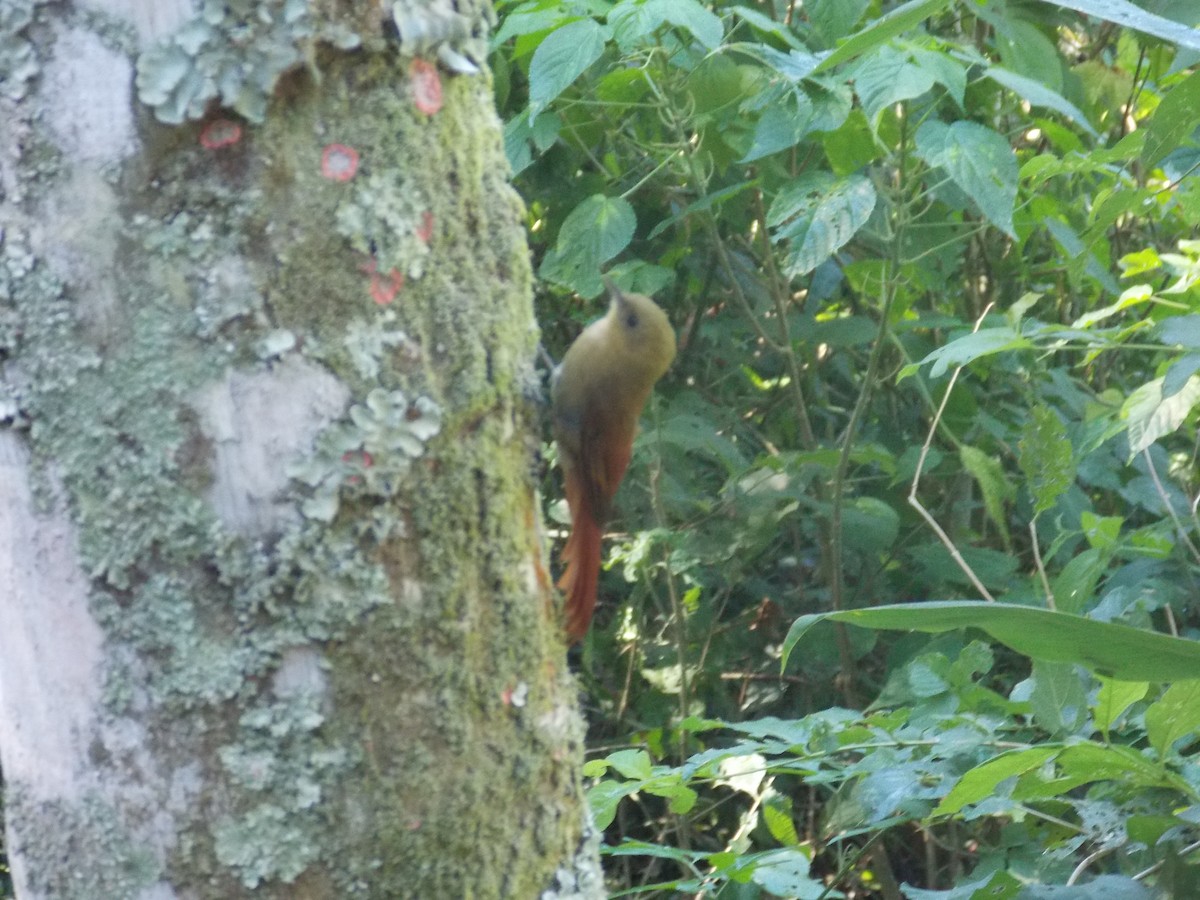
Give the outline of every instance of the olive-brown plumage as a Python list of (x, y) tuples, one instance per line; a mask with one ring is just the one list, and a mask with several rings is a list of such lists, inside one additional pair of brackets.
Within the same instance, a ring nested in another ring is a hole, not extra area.
[(576, 642), (586, 633), (594, 609), (601, 556), (601, 534), (611, 510), (612, 500), (628, 466), (638, 419), (655, 382), (664, 374), (675, 356), (675, 335), (665, 314), (648, 296), (623, 293), (605, 278), (610, 304), (606, 315), (585, 328), (566, 353), (556, 373), (553, 388), (554, 429), (565, 478), (565, 490), (571, 514), (571, 532), (562, 554), (565, 570), (557, 586), (566, 592), (565, 629), (569, 641)]

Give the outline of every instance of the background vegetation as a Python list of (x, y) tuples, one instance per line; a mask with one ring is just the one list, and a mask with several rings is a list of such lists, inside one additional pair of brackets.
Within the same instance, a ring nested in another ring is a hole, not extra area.
[(545, 343), (556, 358), (599, 306), (600, 270), (660, 300), (678, 327), (682, 353), (648, 413), (620, 502), (598, 617), (578, 659), (591, 725), (589, 774), (613, 892), (704, 897), (1199, 897), (1200, 770), (1195, 761), (1200, 704), (1196, 601), (1200, 568), (1196, 407), (1200, 394), (1200, 211), (1200, 81), (1196, 6), (1187, 0), (1149, 4), (943, 0), (807, 0), (803, 4), (661, 0), (502, 2), (492, 61), (509, 155), (528, 206)]

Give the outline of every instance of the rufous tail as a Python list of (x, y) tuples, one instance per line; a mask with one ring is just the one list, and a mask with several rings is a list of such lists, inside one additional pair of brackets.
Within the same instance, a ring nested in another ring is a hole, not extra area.
[(565, 569), (556, 586), (567, 594), (564, 610), (564, 626), (567, 638), (572, 644), (580, 641), (588, 630), (596, 602), (599, 568), (601, 560), (601, 530), (594, 517), (577, 476), (569, 474), (566, 479), (566, 493), (572, 519), (571, 531), (562, 553)]

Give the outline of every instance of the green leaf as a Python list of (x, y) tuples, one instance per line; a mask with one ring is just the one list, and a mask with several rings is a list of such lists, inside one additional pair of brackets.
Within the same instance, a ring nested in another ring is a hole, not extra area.
[(733, 184), (715, 192), (704, 196), (690, 204), (680, 212), (662, 221), (651, 231), (647, 238), (652, 239), (676, 223), (698, 212), (702, 212), (712, 208), (719, 209), (724, 202), (750, 188), (758, 186), (758, 180), (747, 180)]
[(1179, 790), (1185, 795), (1195, 797), (1195, 791), (1186, 781), (1145, 756), (1137, 749), (1121, 745), (1108, 746), (1090, 742), (1065, 745), (1056, 760), (1063, 776), (1058, 786), (1060, 794), (1079, 786), (1101, 780), (1122, 780), (1137, 788), (1167, 787)]
[(933, 363), (930, 373), (931, 378), (940, 377), (951, 366), (964, 366), (980, 358), (1011, 349), (1026, 349), (1032, 347), (1032, 343), (1008, 326), (999, 326), (968, 334), (932, 351), (919, 362), (905, 367), (898, 377), (898, 381), (911, 374), (927, 363)]
[(762, 808), (763, 818), (771, 835), (778, 841), (786, 846), (798, 846), (800, 841), (792, 815), (792, 802), (789, 796), (781, 794), (772, 794), (764, 803)]
[(668, 800), (668, 807), (673, 813), (682, 814), (689, 812), (693, 807), (699, 795), (692, 789), (683, 784), (679, 770), (672, 770), (670, 775), (643, 783), (640, 789), (648, 793)]
[(930, 75), (936, 83), (942, 86), (961, 109), (964, 103), (967, 76), (965, 67), (955, 59), (944, 52), (931, 50), (918, 46), (914, 46), (907, 49), (914, 64)]
[(1193, 352), (1185, 355), (1174, 362), (1170, 365), (1164, 377), (1161, 391), (1164, 398), (1168, 398), (1179, 392), (1197, 372), (1200, 372), (1200, 353)]
[[(499, 29), (490, 39), (490, 45), (494, 49), (513, 37), (547, 31), (563, 23), (564, 15), (569, 9), (556, 4), (547, 8), (516, 12), (512, 12), (504, 16)], [(566, 16), (573, 19), (578, 17)]]
[(1147, 708), (1145, 716), (1147, 734), (1153, 747), (1161, 758), (1165, 756), (1176, 741), (1185, 736), (1195, 733), (1200, 727), (1200, 682), (1180, 682), (1169, 687), (1161, 697)]
[(1142, 158), (1147, 167), (1154, 167), (1171, 152), (1186, 143), (1200, 122), (1200, 70), (1188, 76), (1168, 90), (1147, 124), (1147, 136)]
[(1127, 0), (1052, 0), (1053, 4), (1121, 25), (1190, 49), (1200, 51), (1200, 31), (1143, 10)]
[(825, 46), (833, 46), (836, 41), (848, 36), (867, 10), (871, 0), (806, 0), (804, 8), (808, 22)]
[(1013, 209), (1016, 197), (1019, 168), (1016, 157), (1007, 140), (991, 129), (970, 121), (958, 121), (950, 125), (934, 120), (927, 120), (918, 130), (916, 136), (916, 152), (929, 166), (943, 169), (951, 179), (975, 204), (987, 219), (1011, 237), (1016, 237), (1013, 225)]
[(952, 4), (955, 0), (910, 0), (865, 27), (843, 42), (822, 60), (816, 68), (814, 74), (827, 71), (862, 54), (867, 51), (916, 26), (926, 19)]
[(1108, 563), (1109, 554), (1099, 548), (1091, 547), (1072, 558), (1052, 583), (1052, 590), (1057, 608), (1062, 612), (1077, 613), (1088, 607), (1095, 598), (1095, 589)]
[(885, 109), (899, 102), (917, 98), (929, 91), (935, 83), (933, 75), (928, 71), (914, 64), (907, 54), (891, 46), (884, 46), (874, 53), (862, 58), (848, 77), (853, 77), (856, 92), (867, 117), (872, 121)]
[[(1002, 870), (984, 876), (977, 880), (961, 879), (955, 887), (945, 890), (923, 890), (904, 884), (904, 895), (907, 900), (978, 900), (982, 898), (989, 900), (1017, 900), (1018, 896), (1025, 900), (1027, 891), (1029, 887), (1010, 874)], [(1083, 900), (1083, 898), (1071, 898), (1071, 900)]]
[(596, 827), (602, 830), (612, 823), (620, 800), (638, 790), (641, 784), (637, 782), (628, 782), (622, 783), (609, 780), (604, 780), (595, 785), (587, 791), (587, 798)]
[(983, 71), (985, 75), (1031, 105), (1047, 108), (1059, 113), (1075, 123), (1091, 136), (1098, 139), (1099, 136), (1083, 112), (1057, 92), (1039, 82), (998, 66), (992, 66)]
[(614, 752), (605, 758), (606, 762), (623, 776), (630, 779), (649, 779), (652, 775), (652, 762), (649, 755), (646, 751), (638, 749), (628, 749)]
[(1015, 778), (1039, 767), (1057, 755), (1059, 748), (1055, 746), (1041, 746), (1032, 748), (1007, 752), (975, 767), (964, 774), (933, 811), (933, 815), (947, 815), (959, 812), (965, 806), (983, 801), (993, 796), (1001, 783), (1011, 778)]
[(815, 114), (815, 108), (807, 96), (801, 93), (787, 95), (783, 101), (768, 107), (763, 113), (756, 124), (751, 147), (739, 162), (750, 162), (795, 145), (808, 133), (810, 124)]
[(793, 277), (811, 272), (847, 243), (869, 219), (876, 202), (875, 188), (865, 176), (857, 175), (839, 179), (825, 173), (814, 173), (802, 177), (785, 187), (771, 205), (767, 218), (776, 240), (787, 240), (791, 244), (784, 267), (787, 274)]
[[(764, 33), (772, 35), (797, 50), (803, 50), (804, 46), (789, 29), (763, 13), (745, 6), (739, 5), (728, 7), (728, 11), (736, 15), (754, 28)], [(859, 2), (866, 2), (866, 0), (859, 0)]]
[(1116, 549), (1121, 528), (1124, 522), (1124, 518), (1117, 516), (1101, 517), (1085, 509), (1081, 514), (1080, 519), (1082, 531), (1090, 546), (1106, 551), (1112, 551)]
[(541, 277), (568, 286), (584, 296), (596, 296), (602, 289), (600, 266), (622, 251), (632, 239), (636, 225), (636, 217), (631, 205), (621, 197), (612, 198), (597, 194), (581, 202), (567, 217), (560, 229), (554, 249), (546, 255), (540, 270)]
[(793, 624), (784, 643), (783, 665), (798, 641), (813, 625), (826, 619), (876, 629), (915, 631), (934, 633), (970, 627), (979, 628), (1004, 645), (1030, 658), (1082, 664), (1094, 672), (1127, 681), (1176, 681), (1200, 679), (1200, 642), (1179, 638), (1109, 622), (1101, 622), (1070, 613), (1009, 604), (974, 601), (931, 601), (802, 616)]
[(537, 47), (530, 62), (529, 77), (530, 117), (535, 116), (569, 86), (601, 56), (608, 34), (607, 30), (590, 18), (569, 23), (550, 33)]
[[(1145, 697), (1149, 689), (1149, 684), (1145, 682), (1120, 681), (1099, 676), (1100, 686), (1093, 709), (1093, 717), (1096, 727), (1105, 734), (1128, 708)], [(1180, 684), (1191, 684), (1191, 682), (1183, 682)]]
[(1136, 389), (1126, 400), (1122, 407), (1121, 414), (1127, 425), (1131, 459), (1138, 453), (1150, 446), (1161, 437), (1174, 432), (1183, 422), (1200, 399), (1200, 376), (1193, 376), (1174, 394), (1166, 398), (1163, 393), (1163, 378), (1158, 378)]
[(1157, 332), (1158, 339), (1165, 345), (1182, 347), (1188, 349), (1200, 349), (1200, 315), (1194, 314), (1174, 315), (1162, 321), (1158, 327)]
[(1010, 541), (1004, 504), (1015, 496), (1016, 488), (1006, 479), (1001, 461), (997, 458), (973, 447), (963, 445), (960, 450), (960, 459), (964, 468), (977, 482), (981, 490), (988, 516), (1001, 532), (1006, 546)]
[(644, 38), (652, 35), (665, 23), (687, 31), (708, 50), (714, 50), (719, 47), (723, 36), (723, 28), (720, 18), (695, 0), (623, 0), (608, 13), (608, 23), (612, 26), (614, 37), (623, 49), (627, 50), (643, 42)]
[(1025, 476), (1027, 489), (1034, 501), (1034, 515), (1053, 508), (1059, 497), (1068, 490), (1075, 477), (1075, 461), (1071, 444), (1064, 425), (1054, 410), (1047, 406), (1036, 406), (1022, 429), (1022, 434), (1018, 444), (1020, 469)]
[(753, 858), (754, 872), (750, 879), (762, 889), (780, 897), (794, 897), (798, 900), (818, 900), (829, 895), (824, 883), (808, 877), (809, 858), (798, 850), (789, 847), (779, 850), (771, 850)]
[(844, 507), (842, 527), (846, 546), (865, 554), (881, 554), (889, 550), (894, 544), (899, 534), (900, 518), (897, 512), (885, 502), (876, 497), (858, 497)]
[(1116, 302), (1100, 309), (1087, 312), (1077, 318), (1072, 324), (1072, 328), (1085, 329), (1112, 316), (1119, 312), (1152, 299), (1153, 295), (1152, 291), (1148, 285), (1136, 285), (1123, 292)]
[(1052, 735), (1059, 735), (1075, 732), (1087, 712), (1087, 700), (1078, 668), (1069, 664), (1035, 659), (1031, 678), (1032, 688), (1029, 698), (1030, 706), (1036, 723)]

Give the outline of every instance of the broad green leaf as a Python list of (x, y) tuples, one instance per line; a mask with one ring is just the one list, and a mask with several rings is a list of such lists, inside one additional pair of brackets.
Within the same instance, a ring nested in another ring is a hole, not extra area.
[(916, 26), (926, 19), (952, 4), (955, 0), (910, 0), (860, 30), (843, 42), (820, 62), (814, 73), (827, 71), (887, 42), (892, 38)]
[(1153, 293), (1149, 285), (1136, 285), (1123, 292), (1116, 302), (1103, 308), (1085, 313), (1076, 319), (1072, 324), (1072, 328), (1085, 329), (1128, 308), (1135, 306), (1152, 299)]
[(1002, 8), (994, 8), (989, 5), (980, 8), (980, 17), (994, 28), (995, 34), (992, 42), (1004, 68), (1031, 80), (1042, 87), (1058, 92), (1062, 91), (1064, 66), (1055, 41), (1051, 40), (1034, 21), (1008, 14)]
[(1200, 349), (1200, 315), (1196, 314), (1170, 316), (1162, 321), (1157, 330), (1159, 340), (1164, 344), (1171, 346), (1179, 346), (1189, 350)]
[(1003, 535), (1005, 545), (1009, 544), (1009, 536), (1005, 503), (1015, 497), (1016, 489), (1006, 478), (1000, 459), (970, 446), (963, 445), (960, 450), (960, 459), (964, 468), (976, 481), (982, 493), (987, 514)]
[(1130, 450), (1130, 459), (1162, 437), (1175, 431), (1183, 422), (1200, 399), (1200, 376), (1193, 376), (1174, 394), (1166, 398), (1163, 393), (1163, 378), (1158, 378), (1136, 389), (1123, 404), (1121, 415), (1127, 425)]
[(1196, 791), (1183, 779), (1163, 767), (1134, 748), (1122, 745), (1104, 745), (1093, 742), (1071, 743), (1062, 749), (1056, 760), (1064, 780), (1063, 791), (1100, 780), (1123, 780), (1138, 788), (1167, 787), (1179, 790), (1186, 795), (1196, 797)]
[(638, 749), (628, 749), (614, 752), (605, 758), (606, 762), (623, 776), (630, 779), (649, 779), (652, 774), (652, 762), (649, 755), (646, 751)]
[(1187, 48), (1200, 51), (1200, 31), (1143, 10), (1127, 0), (1050, 0), (1053, 4), (1121, 25)]
[(1180, 682), (1169, 687), (1160, 698), (1148, 707), (1145, 714), (1147, 733), (1151, 743), (1161, 759), (1165, 756), (1175, 742), (1184, 736), (1194, 734), (1200, 727), (1200, 682)]
[(1085, 509), (1081, 514), (1080, 519), (1082, 531), (1090, 546), (1107, 551), (1115, 550), (1124, 518), (1117, 516), (1101, 517)]
[(1033, 344), (1010, 327), (1000, 326), (968, 334), (932, 351), (923, 360), (903, 368), (897, 380), (901, 380), (928, 363), (932, 363), (930, 374), (931, 378), (939, 378), (951, 366), (957, 367), (964, 366), (980, 358), (1007, 350), (1032, 348)]
[[(982, 898), (989, 900), (1017, 900), (1019, 895), (1023, 900), (1029, 887), (1010, 874), (1002, 870), (988, 874), (977, 880), (963, 878), (954, 887), (947, 890), (923, 890), (905, 884), (903, 890), (905, 900), (978, 900)], [(1082, 900), (1082, 898), (1072, 898), (1072, 900)]]
[(1185, 355), (1170, 365), (1163, 379), (1162, 396), (1168, 398), (1179, 392), (1196, 373), (1200, 371), (1200, 353), (1194, 352)]
[(1018, 460), (1028, 490), (1034, 502), (1034, 515), (1053, 508), (1059, 497), (1068, 490), (1075, 477), (1075, 461), (1071, 444), (1064, 425), (1055, 411), (1048, 406), (1036, 406), (1023, 427), (1018, 446)]
[(669, 775), (642, 783), (640, 789), (648, 793), (668, 800), (668, 807), (673, 813), (682, 814), (689, 812), (693, 807), (698, 797), (696, 791), (684, 784), (676, 769)]
[(601, 56), (608, 34), (605, 28), (590, 18), (569, 23), (550, 33), (537, 47), (530, 62), (529, 77), (530, 117), (532, 118), (569, 86)]
[(1095, 598), (1095, 590), (1100, 578), (1107, 566), (1109, 558), (1108, 553), (1098, 548), (1090, 547), (1072, 558), (1051, 583), (1056, 606), (1061, 612), (1074, 613), (1081, 612), (1090, 605)]
[(512, 37), (546, 31), (561, 24), (564, 17), (575, 19), (573, 15), (563, 16), (570, 11), (556, 4), (545, 8), (511, 13), (504, 16), (499, 29), (490, 39), (491, 48), (495, 49)]
[(934, 120), (927, 120), (918, 130), (916, 136), (916, 152), (929, 166), (943, 169), (955, 184), (970, 198), (989, 221), (1012, 237), (1016, 237), (1013, 225), (1013, 208), (1017, 193), (1018, 165), (1016, 157), (1007, 140), (991, 129), (970, 121), (958, 121), (950, 125)]
[(1020, 178), (1035, 184), (1058, 175), (1093, 172), (1105, 169), (1115, 164), (1122, 165), (1138, 155), (1144, 143), (1144, 132), (1139, 130), (1128, 135), (1110, 148), (1093, 150), (1086, 153), (1071, 152), (1061, 158), (1050, 154), (1042, 154), (1032, 157), (1021, 166)]
[(804, 176), (785, 187), (773, 202), (768, 213), (768, 224), (773, 228), (775, 239), (791, 242), (784, 268), (788, 275), (793, 277), (811, 272), (848, 242), (868, 220), (876, 203), (875, 189), (867, 177), (856, 175), (839, 179), (825, 173), (816, 173)]
[(959, 812), (964, 806), (980, 802), (994, 795), (999, 785), (1010, 778), (1015, 778), (1039, 767), (1058, 754), (1059, 747), (1055, 745), (1037, 747), (1003, 753), (966, 772), (945, 796), (933, 811), (933, 815), (947, 815)]
[(1058, 112), (1074, 122), (1090, 135), (1097, 138), (1099, 137), (1084, 113), (1058, 93), (1039, 82), (998, 66), (990, 66), (983, 73), (1033, 106), (1038, 106)]
[(618, 782), (604, 779), (589, 789), (586, 795), (596, 827), (602, 830), (612, 823), (618, 806), (621, 799), (637, 791), (641, 786), (639, 782)]
[(632, 239), (636, 225), (636, 217), (632, 207), (625, 199), (596, 194), (581, 202), (567, 217), (560, 229), (554, 249), (546, 255), (539, 273), (543, 278), (568, 286), (584, 296), (594, 296), (601, 291), (600, 266), (622, 251)]
[(788, 28), (761, 12), (745, 6), (739, 5), (728, 7), (728, 11), (736, 15), (754, 28), (778, 38), (794, 49), (803, 50), (804, 46)]
[(785, 848), (767, 852), (753, 858), (754, 867), (751, 881), (771, 894), (801, 900), (818, 900), (829, 895), (826, 884), (809, 877), (809, 859), (799, 849)]
[(504, 126), (504, 147), (514, 175), (519, 173), (532, 164), (533, 154), (530, 148), (530, 141), (539, 152), (544, 152), (557, 138), (562, 121), (553, 111), (532, 117), (526, 112), (513, 118)]
[(739, 49), (761, 60), (778, 74), (794, 84), (808, 77), (816, 68), (820, 61), (820, 57), (801, 49), (795, 49), (785, 52), (766, 45), (754, 44), (750, 45), (739, 45)]
[(847, 505), (843, 512), (842, 526), (846, 545), (850, 548), (866, 554), (883, 554), (894, 545), (899, 533), (900, 518), (897, 512), (885, 502), (875, 497), (859, 497)]
[(714, 50), (720, 45), (723, 35), (723, 27), (720, 19), (712, 12), (694, 0), (624, 0), (610, 11), (607, 20), (619, 45), (625, 50), (642, 43), (666, 23), (688, 32), (708, 50)]
[(1147, 137), (1142, 157), (1147, 167), (1154, 167), (1171, 152), (1186, 143), (1200, 122), (1200, 71), (1196, 71), (1169, 88), (1147, 124)]
[(808, 22), (825, 46), (832, 47), (835, 42), (849, 35), (865, 13), (870, 4), (870, 0), (806, 0), (804, 8)]
[(1030, 706), (1036, 723), (1052, 735), (1062, 735), (1075, 732), (1087, 712), (1086, 696), (1079, 671), (1073, 664), (1036, 660), (1033, 665), (1032, 688), (1029, 697)]
[(929, 91), (935, 83), (932, 73), (913, 63), (907, 54), (891, 46), (883, 46), (876, 52), (863, 57), (852, 69), (852, 73), (848, 77), (853, 77), (856, 92), (867, 117), (873, 121), (881, 111), (899, 102), (917, 98)]
[(767, 798), (762, 807), (763, 818), (768, 830), (775, 839), (784, 845), (794, 847), (801, 843), (793, 821), (792, 802), (789, 796), (782, 794), (773, 794)]
[[(1107, 733), (1118, 719), (1130, 706), (1144, 698), (1149, 690), (1149, 683), (1143, 682), (1121, 681), (1098, 676), (1101, 684), (1096, 696), (1093, 712), (1093, 717), (1097, 728), (1102, 732)], [(1194, 682), (1181, 682), (1181, 684), (1191, 684)]]
[(965, 67), (957, 60), (946, 53), (912, 45), (908, 50), (911, 59), (921, 70), (928, 73), (936, 83), (942, 85), (959, 107), (963, 108), (967, 77)]
[(793, 624), (784, 644), (783, 664), (799, 640), (815, 624), (826, 619), (867, 628), (935, 633), (969, 627), (979, 628), (1015, 651), (1032, 658), (1080, 664), (1095, 672), (1125, 681), (1180, 681), (1200, 678), (1200, 642), (1057, 611), (1008, 604), (977, 601), (930, 601), (802, 616)]
[(784, 100), (767, 108), (756, 123), (752, 145), (739, 162), (750, 162), (795, 145), (807, 134), (809, 123), (814, 119), (815, 109), (807, 95), (800, 93), (786, 95)]

